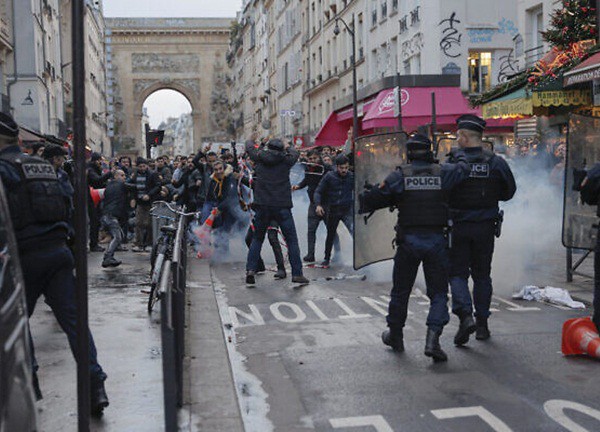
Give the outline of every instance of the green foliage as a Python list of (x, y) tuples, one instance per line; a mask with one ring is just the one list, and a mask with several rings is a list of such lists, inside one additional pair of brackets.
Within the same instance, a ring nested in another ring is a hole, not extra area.
[(571, 44), (584, 40), (595, 39), (597, 35), (595, 0), (563, 0), (563, 7), (555, 10), (551, 16), (550, 23), (550, 28), (541, 34), (545, 40), (553, 46), (562, 49), (568, 48)]

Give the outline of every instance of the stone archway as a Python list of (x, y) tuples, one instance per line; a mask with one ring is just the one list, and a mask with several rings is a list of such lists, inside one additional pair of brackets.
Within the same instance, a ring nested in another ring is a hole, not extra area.
[[(200, 105), (200, 89), (183, 80), (173, 81), (166, 79), (150, 83), (146, 86), (139, 81), (135, 83), (140, 86), (139, 92), (136, 92), (135, 111), (137, 114), (137, 124), (142, 125), (142, 114), (145, 101), (154, 93), (161, 90), (173, 90), (184, 96), (190, 104), (193, 128), (193, 133), (194, 141), (201, 142), (203, 129), (201, 123), (201, 114), (198, 108)], [(197, 149), (198, 145), (193, 148)]]
[(160, 89), (170, 89), (178, 91), (188, 99), (192, 107), (195, 149), (199, 147), (202, 141), (213, 140), (225, 131), (219, 131), (212, 113), (216, 112), (211, 94), (218, 84), (218, 78), (226, 66), (225, 55), (228, 48), (230, 19), (172, 18), (108, 18), (107, 23), (107, 51), (108, 55), (109, 107), (114, 123), (113, 143), (117, 152), (132, 152), (143, 153), (143, 140), (141, 128), (142, 105), (149, 95)]

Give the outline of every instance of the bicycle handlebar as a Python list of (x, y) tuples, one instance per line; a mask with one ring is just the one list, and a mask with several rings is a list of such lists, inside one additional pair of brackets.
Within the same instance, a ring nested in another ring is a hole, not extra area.
[(157, 204), (164, 204), (170, 210), (174, 213), (183, 216), (192, 216), (196, 215), (197, 212), (195, 212), (187, 213), (173, 206), (172, 204), (165, 201), (155, 201), (151, 210), (151, 211), (155, 209)]

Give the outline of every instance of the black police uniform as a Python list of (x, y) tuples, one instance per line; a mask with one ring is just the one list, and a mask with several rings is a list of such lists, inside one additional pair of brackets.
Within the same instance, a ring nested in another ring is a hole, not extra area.
[[(587, 180), (583, 186), (577, 185), (576, 189), (580, 191), (581, 195), (582, 201), (590, 205), (597, 205), (597, 216), (600, 217), (600, 163), (596, 163), (586, 174)], [(593, 313), (592, 320), (600, 333), (600, 226), (597, 234), (595, 250), (594, 251), (594, 280)]]
[(407, 142), (408, 155), (412, 163), (400, 167), (388, 176), (381, 185), (364, 193), (361, 198), (361, 213), (394, 206), (398, 208), (398, 216), (396, 246), (396, 254), (394, 259), (393, 284), (387, 319), (389, 330), (382, 334), (383, 342), (398, 351), (404, 350), (402, 330), (406, 322), (409, 298), (421, 261), (423, 264), (430, 307), (426, 323), (428, 328), (425, 354), (437, 361), (443, 361), (447, 359), (438, 342), (443, 328), (449, 320), (447, 305), (449, 258), (448, 253), (448, 240), (445, 232), (449, 222), (448, 192), (468, 176), (469, 168), (465, 162), (455, 165), (439, 165), (434, 163), (430, 149), (431, 143), (428, 138), (417, 134)]
[[(67, 215), (67, 204), (53, 167), (43, 159), (26, 155), (21, 152), (19, 146), (15, 144), (0, 150), (0, 177), (5, 185), (10, 212), (19, 252), (25, 283), (27, 307), (29, 316), (33, 313), (38, 298), (43, 294), (46, 302), (52, 309), (60, 326), (66, 334), (73, 354), (76, 355), (76, 315), (74, 267), (74, 258), (66, 244), (68, 228)], [(90, 332), (89, 339), (92, 410), (98, 415), (109, 404), (104, 389), (106, 375), (97, 361), (96, 347)], [(0, 139), (8, 137), (16, 139), (18, 127), (10, 117), (0, 113)]]
[[(498, 202), (510, 200), (516, 192), (516, 184), (512, 173), (506, 161), (492, 152), (481, 147), (466, 147), (460, 152), (466, 157), (471, 169), (469, 177), (451, 192), (450, 203), (453, 222), (453, 245), (450, 256), (451, 260), (450, 281), (452, 296), (452, 310), (460, 319), (461, 323), (454, 341), (458, 346), (467, 343), (471, 333), (477, 331), (477, 339), (484, 340), (490, 336), (487, 323), (492, 295), (491, 266), (494, 247), (494, 239), (500, 222)], [(484, 131), (485, 121), (474, 115), (464, 115), (457, 120), (458, 128), (480, 132)], [(473, 300), (469, 291), (468, 280), (470, 276), (473, 280)], [(451, 152), (449, 162), (456, 162), (455, 158)], [(473, 321), (473, 302), (477, 324)]]

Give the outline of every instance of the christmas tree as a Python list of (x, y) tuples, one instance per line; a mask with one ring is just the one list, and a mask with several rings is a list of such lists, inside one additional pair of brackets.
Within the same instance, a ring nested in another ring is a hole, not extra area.
[(555, 47), (562, 49), (566, 49), (574, 43), (584, 40), (594, 39), (597, 37), (595, 0), (564, 0), (561, 9), (555, 10), (551, 16), (550, 23), (550, 28), (541, 34), (545, 40)]

